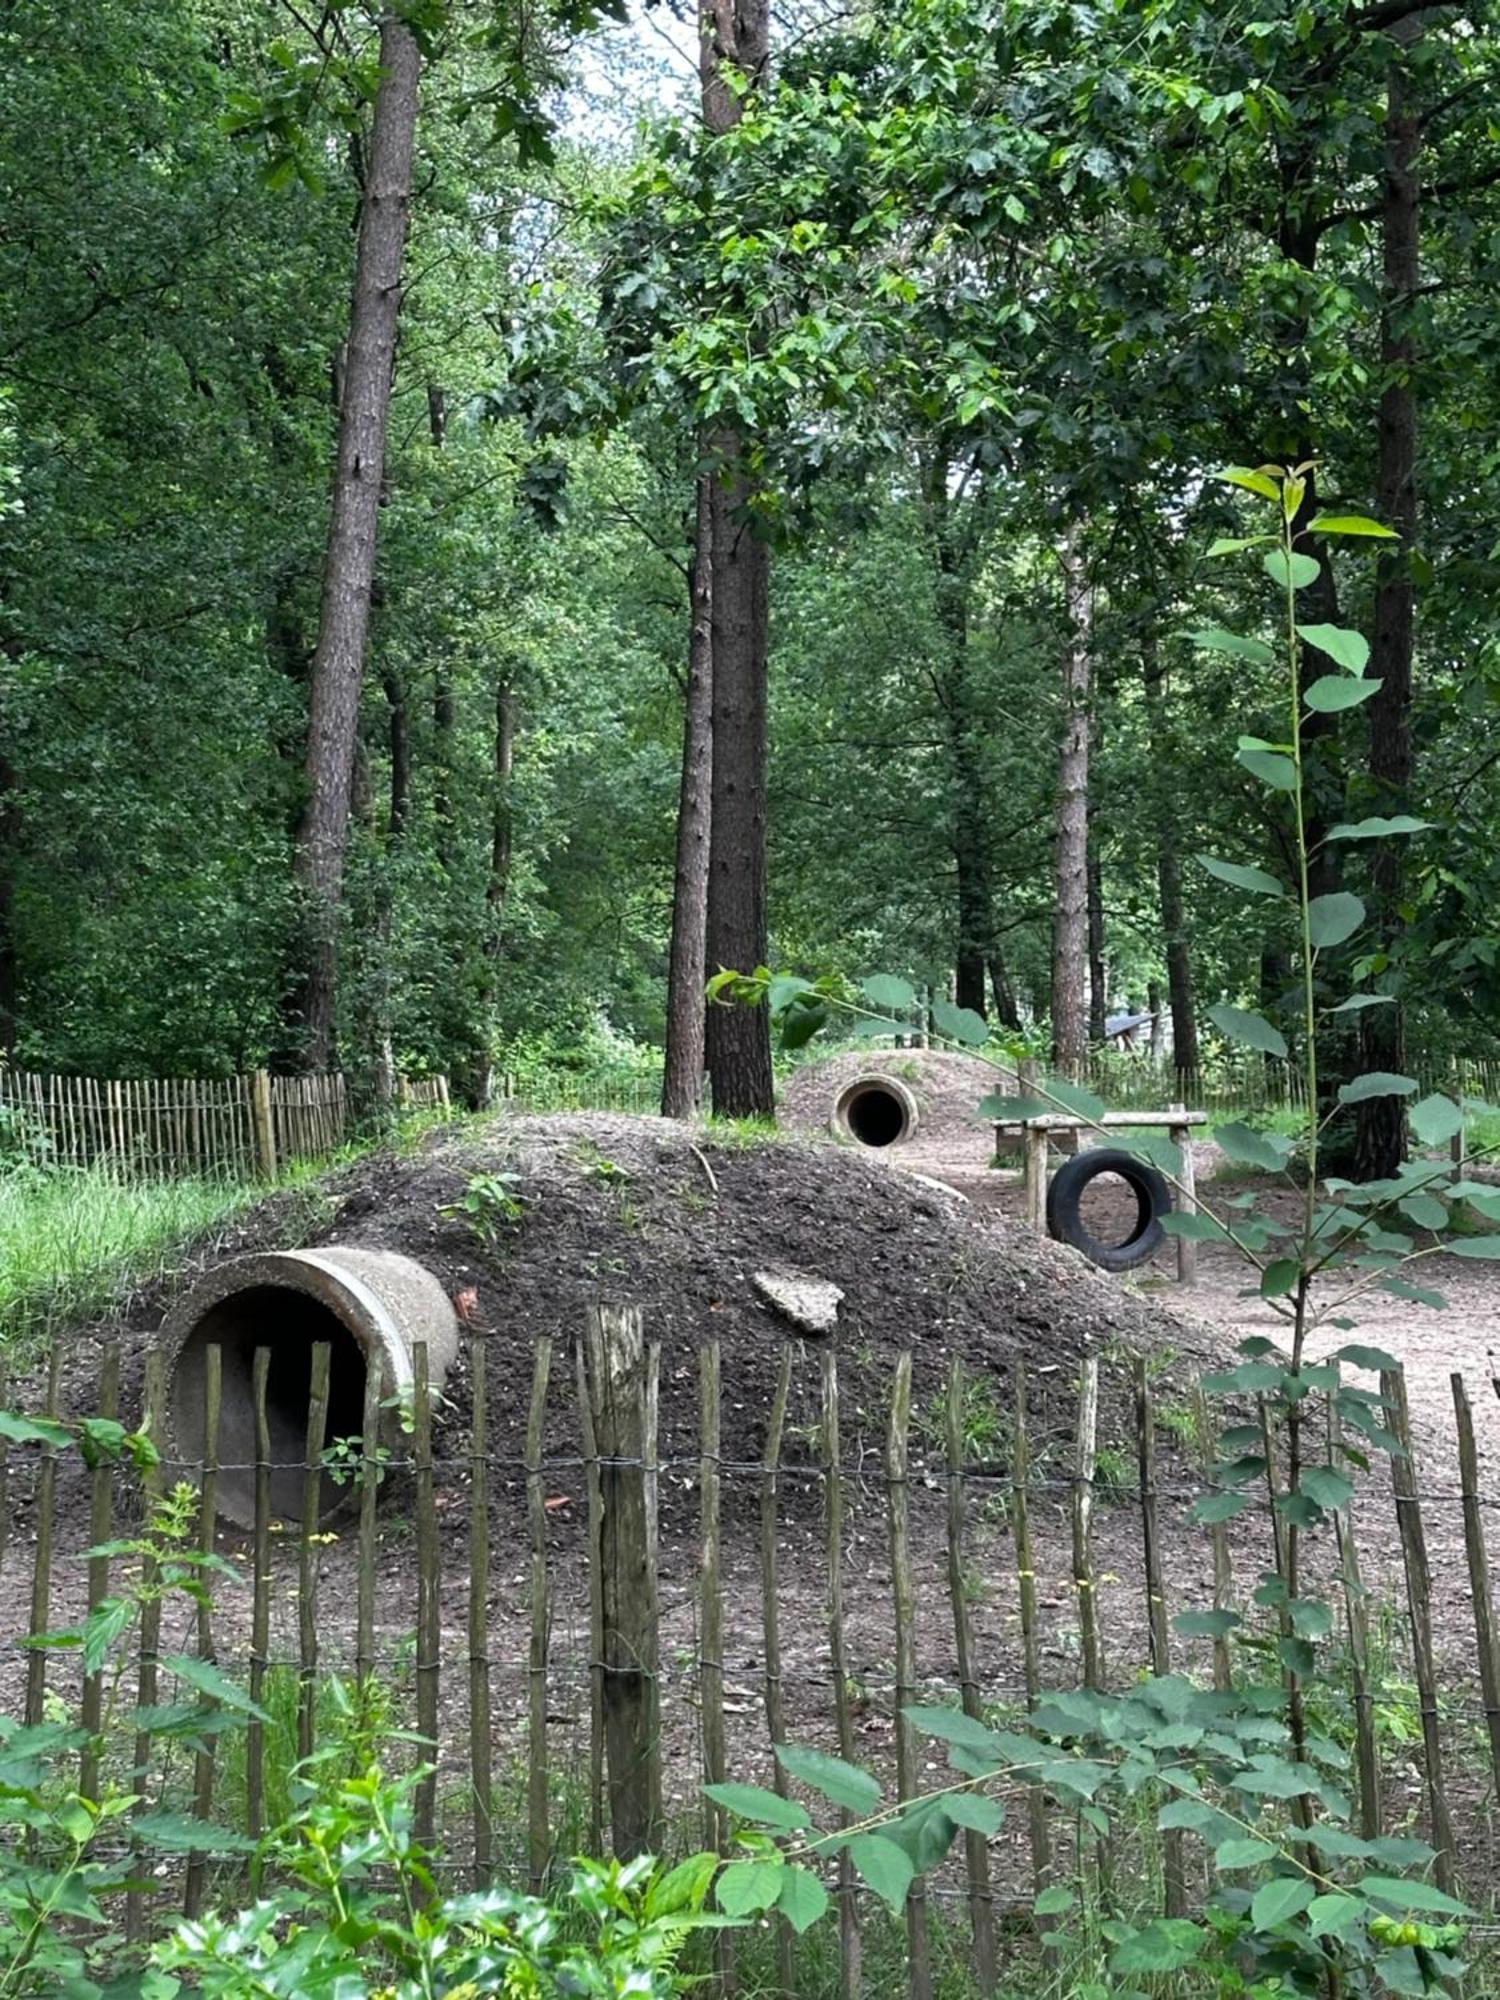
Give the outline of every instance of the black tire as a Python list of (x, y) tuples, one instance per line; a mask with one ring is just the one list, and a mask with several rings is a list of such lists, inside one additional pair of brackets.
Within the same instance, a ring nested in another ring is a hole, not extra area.
[[(1165, 1240), (1161, 1218), (1172, 1210), (1171, 1192), (1161, 1174), (1153, 1166), (1126, 1152), (1111, 1148), (1088, 1149), (1061, 1163), (1048, 1186), (1046, 1205), (1047, 1226), (1050, 1237), (1073, 1246), (1098, 1267), (1115, 1272), (1129, 1270), (1149, 1259)], [(1118, 1245), (1098, 1242), (1083, 1225), (1080, 1203), (1084, 1189), (1100, 1174), (1112, 1174), (1125, 1181), (1137, 1198), (1137, 1216), (1134, 1231)]]

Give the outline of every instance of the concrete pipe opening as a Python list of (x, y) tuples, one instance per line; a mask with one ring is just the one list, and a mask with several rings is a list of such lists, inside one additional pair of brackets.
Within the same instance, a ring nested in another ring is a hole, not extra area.
[[(380, 1368), (382, 1401), (409, 1396), (413, 1381), (412, 1348), (425, 1341), (431, 1387), (438, 1389), (458, 1351), (458, 1324), (450, 1301), (435, 1276), (411, 1260), (391, 1252), (337, 1248), (315, 1251), (264, 1253), (233, 1259), (209, 1274), (174, 1309), (162, 1327), (171, 1448), (187, 1464), (203, 1461), (208, 1349), (217, 1344), (221, 1358), (218, 1511), (241, 1528), (254, 1526), (256, 1437), (254, 1358), (258, 1348), (270, 1350), (266, 1400), (272, 1517), (301, 1523), (313, 1347), (323, 1341), (330, 1346), (330, 1401), (325, 1435), (328, 1442), (362, 1435), (367, 1371)], [(324, 1476), (319, 1519), (329, 1518), (349, 1501), (352, 1489)], [(382, 1441), (393, 1448), (399, 1433), (399, 1412), (391, 1410), (382, 1418)]]
[(874, 1073), (855, 1078), (838, 1093), (833, 1107), (832, 1126), (835, 1135), (871, 1148), (884, 1148), (909, 1138), (915, 1134), (920, 1119), (916, 1097), (903, 1081), (890, 1075)]

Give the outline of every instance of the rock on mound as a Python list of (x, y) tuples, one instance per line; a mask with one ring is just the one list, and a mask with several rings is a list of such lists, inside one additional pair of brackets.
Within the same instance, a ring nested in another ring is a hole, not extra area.
[(887, 1074), (902, 1082), (916, 1100), (919, 1115), (916, 1142), (929, 1148), (934, 1141), (965, 1142), (972, 1133), (982, 1149), (987, 1147), (990, 1128), (976, 1108), (986, 1096), (1011, 1090), (1016, 1085), (1013, 1072), (971, 1056), (932, 1050), (853, 1051), (803, 1066), (790, 1075), (780, 1094), (778, 1115), (793, 1130), (827, 1135), (835, 1101), (844, 1088), (863, 1074)]

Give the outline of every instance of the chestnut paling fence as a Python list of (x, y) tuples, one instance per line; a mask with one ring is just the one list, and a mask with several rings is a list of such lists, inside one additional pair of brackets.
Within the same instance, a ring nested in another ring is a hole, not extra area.
[[(130, 1178), (202, 1177), (235, 1179), (273, 1178), (291, 1162), (328, 1158), (353, 1135), (350, 1092), (341, 1072), (287, 1077), (261, 1070), (226, 1078), (101, 1078), (0, 1067), (0, 1148), (47, 1167), (84, 1168)], [(446, 1112), (450, 1106), (447, 1079), (440, 1077), (396, 1079), (395, 1104), (397, 1109)]]
[[(70, 1446), (5, 1441), (0, 1425), (0, 1662), (8, 1684), (6, 1710), (29, 1724), (62, 1701), (96, 1727), (111, 1668), (84, 1677), (76, 1653), (35, 1646), (41, 1636), (75, 1624), (122, 1586), (121, 1562), (87, 1550), (110, 1544), (179, 1480), (192, 1480), (202, 1547), (244, 1572), (211, 1608), (148, 1614), (130, 1635), (121, 1712), (201, 1695), (206, 1719), (232, 1686), (247, 1718), (242, 1732), (157, 1744), (127, 1723), (81, 1751), (83, 1784), (129, 1783), (143, 1812), (183, 1811), (222, 1830), (221, 1848), (256, 1840), (275, 1816), (289, 1765), (320, 1740), (328, 1675), (379, 1677), (402, 1724), (431, 1746), (414, 1804), (421, 1838), (438, 1842), (448, 1880), (508, 1874), (539, 1887), (582, 1846), (723, 1843), (729, 1830), (700, 1794), (727, 1775), (787, 1788), (770, 1746), (809, 1742), (866, 1765), (893, 1785), (939, 1784), (900, 1713), (913, 1703), (954, 1702), (972, 1716), (1020, 1715), (1048, 1689), (1129, 1685), (1143, 1671), (1185, 1668), (1224, 1686), (1246, 1669), (1221, 1634), (1183, 1640), (1171, 1616), (1182, 1610), (1241, 1610), (1269, 1563), (1268, 1523), (1198, 1525), (1190, 1502), (1209, 1489), (1201, 1398), (1158, 1406), (1161, 1393), (1144, 1361), (1086, 1358), (1077, 1369), (973, 1376), (955, 1362), (914, 1401), (912, 1355), (843, 1389), (834, 1347), (787, 1344), (726, 1385), (719, 1344), (672, 1354), (671, 1422), (661, 1417), (663, 1357), (634, 1308), (592, 1311), (573, 1351), (535, 1341), (530, 1385), (504, 1381), (476, 1336), (465, 1369), (467, 1408), (429, 1392), (425, 1350), (418, 1349), (409, 1428), (383, 1444), (379, 1386), (367, 1384), (361, 1439), (328, 1437), (329, 1350), (310, 1355), (303, 1520), (271, 1517), (271, 1353), (261, 1349), (255, 1367), (254, 1529), (244, 1534), (218, 1523), (220, 1353), (209, 1349), (203, 1457), (135, 1470), (105, 1461), (90, 1469)], [(1452, 1378), (1459, 1440), (1457, 1482), (1421, 1477), (1414, 1454), (1373, 1473), (1353, 1513), (1340, 1518), (1336, 1572), (1364, 1584), (1344, 1593), (1341, 1727), (1346, 1728), (1362, 1831), (1400, 1830), (1417, 1814), (1439, 1852), (1438, 1879), (1483, 1890), (1484, 1840), (1463, 1795), (1500, 1789), (1500, 1695), (1474, 1426), (1461, 1376)], [(914, 1885), (907, 1924), (956, 1925), (980, 1992), (994, 1992), (1038, 1890), (1067, 1874), (1077, 1823), (1033, 1789), (994, 1840), (970, 1836), (947, 1863)], [(156, 1854), (122, 1915), (137, 1938), (175, 1909), (243, 1892), (241, 1853)], [(135, 1414), (118, 1346), (103, 1345), (96, 1384), (55, 1348), (33, 1415), (64, 1417), (63, 1380), (72, 1382), (76, 1413)], [(1459, 1526), (1472, 1586), (1466, 1630), (1435, 1634), (1424, 1520)], [(1193, 1906), (1209, 1885), (1164, 1834), (1146, 1887), (1170, 1913)], [(831, 1874), (846, 1957), (883, 1921), (845, 1867)], [(158, 1356), (145, 1369), (147, 1422), (154, 1436), (168, 1397)], [(725, 1412), (742, 1436), (747, 1404), (756, 1410), (752, 1455), (724, 1450)], [(929, 2000), (932, 1962), (911, 1951), (907, 1975), (912, 2000)], [(1396, 1434), (1413, 1446), (1400, 1377), (1385, 1378)], [(781, 1928), (775, 1946), (788, 1992), (804, 1947)], [(331, 1462), (346, 1480), (347, 1514), (328, 1521)], [(1403, 1703), (1409, 1726), (1395, 1734), (1381, 1722)], [(190, 1663), (211, 1662), (216, 1681), (194, 1683)]]

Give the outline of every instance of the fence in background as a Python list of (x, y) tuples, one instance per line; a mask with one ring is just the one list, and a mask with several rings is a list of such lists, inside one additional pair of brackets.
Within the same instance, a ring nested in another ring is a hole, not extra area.
[[(688, 1842), (726, 1838), (699, 1787), (730, 1775), (786, 1788), (769, 1746), (789, 1740), (835, 1751), (895, 1784), (929, 1767), (899, 1718), (908, 1704), (948, 1702), (991, 1721), (1063, 1686), (1129, 1687), (1142, 1671), (1193, 1668), (1220, 1687), (1241, 1667), (1212, 1617), (1195, 1640), (1174, 1636), (1169, 1613), (1236, 1610), (1270, 1650), (1277, 1627), (1251, 1595), (1271, 1556), (1268, 1516), (1201, 1526), (1188, 1507), (1210, 1489), (1200, 1400), (1167, 1403), (1144, 1361), (975, 1376), (955, 1363), (914, 1376), (910, 1353), (843, 1386), (835, 1347), (786, 1344), (725, 1383), (717, 1342), (663, 1360), (632, 1307), (593, 1311), (574, 1355), (534, 1342), (529, 1390), (476, 1332), (469, 1345), (470, 1406), (437, 1422), (420, 1349), (411, 1429), (389, 1456), (356, 1440), (341, 1453), (353, 1512), (337, 1526), (272, 1520), (267, 1363), (256, 1369), (256, 1461), (239, 1467), (219, 1459), (217, 1369), (209, 1362), (204, 1461), (146, 1471), (147, 1493), (184, 1476), (202, 1483), (202, 1546), (237, 1552), (248, 1589), (224, 1589), (211, 1613), (142, 1626), (124, 1683), (142, 1704), (195, 1700), (191, 1658), (169, 1693), (173, 1647), (197, 1652), (261, 1711), (241, 1734), (103, 1746), (151, 1812), (182, 1811), (253, 1839), (270, 1823), (293, 1759), (320, 1739), (322, 1675), (378, 1676), (433, 1755), (414, 1802), (418, 1836), (441, 1842), (445, 1879), (482, 1883), (500, 1872), (539, 1887), (571, 1853), (658, 1841), (668, 1817)], [(1416, 1814), (1484, 1896), (1487, 1786), (1500, 1787), (1500, 1732), (1484, 1733), (1498, 1671), (1485, 1552), (1486, 1516), (1500, 1500), (1479, 1490), (1469, 1404), (1455, 1376), (1460, 1479), (1419, 1483), (1414, 1456), (1370, 1475), (1359, 1506), (1339, 1523), (1346, 1655), (1335, 1708), (1352, 1749), (1361, 1832), (1402, 1831)], [(78, 1559), (142, 1512), (137, 1475), (41, 1445), (6, 1447), (0, 1432), (0, 1614), (7, 1647), (78, 1621), (119, 1585), (119, 1564)], [(963, 1928), (979, 1993), (996, 1992), (997, 1932), (1027, 1921), (1034, 1895), (1067, 1860), (1080, 1829), (1070, 1808), (1032, 1791), (1024, 1818), (994, 1842), (971, 1840), (913, 1890), (922, 1923), (942, 1912)], [(241, 1860), (214, 1886), (197, 1856), (151, 1855), (127, 1927), (244, 1890)], [(1475, 1629), (1434, 1634), (1423, 1512), (1462, 1538), (1478, 1589), (1459, 1615)], [(72, 1654), (25, 1649), (0, 1662), (34, 1723), (61, 1697), (98, 1705)], [(302, 1472), (312, 1493), (327, 1462), (328, 1355), (315, 1347)], [(1206, 1893), (1177, 1844), (1141, 1864), (1140, 1891), (1192, 1903)], [(254, 1533), (215, 1528), (212, 1490), (232, 1473), (255, 1480)], [(846, 1866), (836, 1876), (845, 1947), (876, 1919)], [(116, 1410), (121, 1354), (106, 1348), (93, 1409)], [(901, 1976), (912, 2000), (932, 2000), (926, 1958), (912, 1953)], [(1393, 1428), (1411, 1446), (1400, 1378), (1385, 1378)], [(793, 1938), (778, 1936), (781, 1990), (798, 1991)], [(1385, 1590), (1401, 1591), (1406, 1616), (1371, 1634)], [(64, 1366), (55, 1351), (41, 1410), (57, 1415)], [(146, 1395), (160, 1410), (166, 1386), (151, 1360)], [(373, 1437), (380, 1405), (367, 1387), (363, 1419)], [(1411, 1726), (1380, 1732), (1394, 1703)]]
[[(349, 1096), (342, 1073), (282, 1077), (263, 1070), (228, 1078), (103, 1079), (0, 1068), (0, 1143), (41, 1165), (96, 1169), (126, 1177), (273, 1178), (291, 1162), (329, 1157), (352, 1135)], [(399, 1108), (446, 1111), (450, 1100), (446, 1078), (398, 1079), (396, 1095)]]

